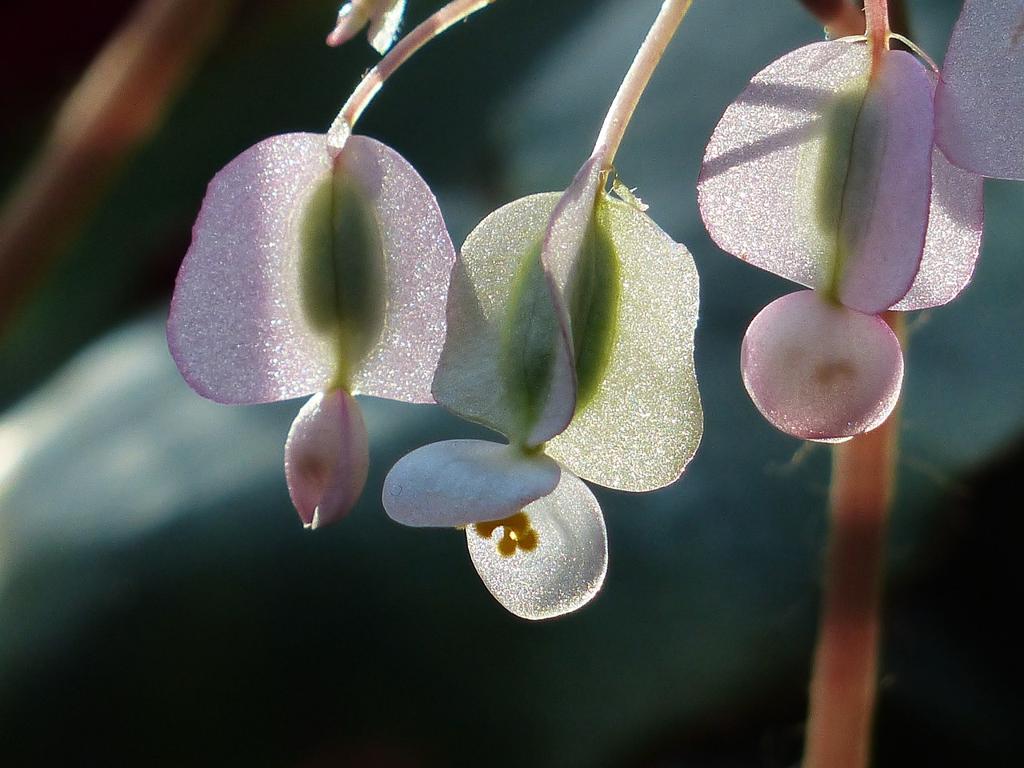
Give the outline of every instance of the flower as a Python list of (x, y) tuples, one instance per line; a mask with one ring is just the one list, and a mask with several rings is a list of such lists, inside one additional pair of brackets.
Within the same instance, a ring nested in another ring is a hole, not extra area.
[(703, 424), (693, 364), (693, 337), (697, 318), (698, 284), (692, 257), (639, 209), (607, 195), (602, 165), (596, 157), (587, 160), (566, 192), (534, 195), (509, 203), (486, 218), (468, 237), (456, 262), (449, 293), (447, 336), (432, 390), (437, 401), (459, 415), (507, 435), (508, 445), (479, 440), (456, 440), (427, 445), (403, 457), (386, 477), (382, 499), (389, 516), (410, 526), (465, 527), (471, 559), (489, 591), (512, 613), (532, 620), (560, 615), (581, 607), (599, 591), (607, 566), (607, 536), (599, 504), (580, 478), (621, 490), (642, 491), (663, 487), (677, 479), (696, 450)]
[[(815, 303), (800, 294), (781, 300), (756, 318), (747, 333), (742, 356), (745, 385), (762, 414), (777, 428), (804, 439), (843, 440), (879, 425), (896, 404), (903, 361), (892, 354), (895, 339), (867, 317), (889, 309), (910, 310), (942, 305), (957, 296), (971, 279), (979, 250), (983, 220), (981, 178), (952, 166), (934, 143), (934, 79), (910, 53), (882, 49), (874, 68), (870, 49), (864, 43), (841, 40), (812, 44), (784, 56), (759, 73), (725, 113), (708, 144), (698, 185), (699, 206), (708, 232), (720, 247), (763, 269), (816, 290), (821, 300)], [(777, 357), (781, 349), (800, 358)]]
[(328, 45), (339, 46), (351, 39), (369, 24), (367, 36), (371, 46), (382, 56), (394, 43), (405, 10), (406, 0), (352, 0), (342, 5), (338, 13), (336, 25), (327, 38)]
[(358, 498), (366, 479), (368, 460), (367, 434), (354, 393), (419, 403), (433, 402), (430, 386), (445, 334), (444, 303), (455, 252), (434, 196), (412, 166), (394, 150), (368, 137), (298, 133), (271, 137), (251, 147), (228, 164), (211, 180), (177, 279), (168, 322), (168, 346), (183, 377), (198, 394), (224, 404), (262, 403), (314, 395), (295, 419), (286, 444), (286, 473), (290, 493), (304, 525), (314, 527), (344, 517)]

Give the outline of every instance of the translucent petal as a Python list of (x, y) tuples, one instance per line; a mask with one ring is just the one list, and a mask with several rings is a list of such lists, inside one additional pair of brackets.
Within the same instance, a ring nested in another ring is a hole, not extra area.
[(556, 462), (543, 454), (526, 454), (516, 447), (478, 440), (455, 440), (431, 444), (412, 451), (397, 462), (385, 479), (382, 496), (383, 505), (388, 515), (397, 522), (414, 527), (458, 527), (477, 522), (501, 519), (514, 514), (533, 501), (551, 492), (559, 482), (560, 470)]
[(342, 45), (354, 37), (367, 23), (369, 16), (364, 4), (356, 0), (352, 2), (346, 2), (339, 10), (335, 27), (327, 37), (327, 44), (336, 47)]
[(405, 9), (406, 0), (384, 0), (378, 4), (379, 8), (371, 20), (368, 32), (368, 38), (371, 46), (382, 55), (389, 49), (396, 39)]
[(361, 495), (367, 477), (369, 460), (368, 437), (361, 410), (352, 396), (343, 390), (337, 389), (330, 392), (316, 394), (302, 407), (292, 424), (285, 446), (285, 472), (291, 498), (305, 526), (314, 528), (337, 521), (348, 514)]
[(880, 72), (868, 82), (869, 56), (864, 44), (835, 41), (806, 46), (780, 59), (761, 72), (725, 114), (709, 143), (698, 186), (700, 207), (708, 230), (720, 247), (760, 267), (807, 286), (837, 290), (844, 303), (868, 313), (885, 309), (906, 293), (917, 270), (924, 244), (931, 181), (932, 101), (928, 74), (914, 58), (902, 52), (886, 52)]
[(954, 28), (943, 65), (942, 80), (936, 95), (937, 142), (950, 160), (958, 166), (985, 176), (1024, 180), (1024, 0), (966, 0), (963, 10)]
[[(332, 161), (323, 135), (294, 134), (274, 137), (252, 147), (229, 164), (212, 180), (175, 288), (168, 325), (168, 345), (186, 381), (202, 395), (223, 403), (257, 403), (308, 395), (325, 388), (336, 372), (335, 350), (328, 339), (312, 329), (303, 310), (299, 279), (301, 222), (308, 200), (329, 176)], [(338, 157), (339, 168), (351, 174), (374, 209), (379, 225), (385, 265), (386, 309), (382, 333), (354, 373), (353, 386), (362, 393), (414, 402), (431, 402), (430, 383), (444, 337), (444, 302), (455, 253), (433, 194), (411, 166), (394, 151), (367, 137), (353, 136)]]
[(918, 272), (926, 240), (931, 192), (934, 135), (932, 85), (925, 67), (913, 56), (903, 51), (887, 51), (862, 103), (850, 151), (850, 161), (839, 210), (838, 297), (846, 306), (867, 313), (881, 312), (905, 296)]
[(699, 285), (695, 265), (688, 251), (665, 234), (648, 216), (629, 205), (608, 199), (598, 209), (599, 222), (610, 235), (619, 263), (621, 288), (614, 342), (609, 364), (593, 398), (579, 408), (570, 426), (547, 444), (546, 451), (578, 476), (606, 486), (629, 491), (644, 491), (662, 487), (677, 479), (696, 450), (702, 431), (702, 414), (693, 361), (694, 339), (699, 300)]
[(487, 538), (473, 526), (467, 529), (467, 542), (472, 561), (488, 590), (509, 611), (522, 618), (534, 620), (550, 618), (577, 610), (592, 599), (602, 587), (607, 568), (607, 537), (603, 517), (596, 499), (583, 482), (564, 470), (557, 487), (553, 492), (523, 509), (533, 536), (532, 548), (519, 548), (511, 554), (503, 554), (499, 548), (504, 529), (498, 526)]
[(168, 322), (168, 342), (172, 354), (186, 381), (203, 396), (223, 403), (253, 403), (273, 401), (308, 395), (325, 388), (335, 368), (331, 349), (307, 324), (300, 308), (295, 266), (298, 237), (296, 221), (313, 188), (329, 174), (331, 161), (322, 134), (288, 134), (263, 140), (234, 159), (212, 179), (193, 231), (193, 239), (178, 276)]
[[(575, 407), (574, 373), (570, 353), (565, 344), (566, 330), (553, 327), (565, 317), (556, 305), (556, 292), (546, 275), (537, 276), (530, 293), (540, 311), (513, 316), (524, 305), (519, 297), (528, 276), (525, 269), (539, 257), (541, 242), (553, 209), (562, 195), (551, 193), (521, 198), (489, 215), (467, 238), (454, 268), (447, 309), (448, 329), (440, 364), (434, 380), (434, 395), (439, 403), (468, 419), (490, 426), (515, 440), (530, 444), (538, 443), (557, 433), (570, 418)], [(538, 379), (522, 385), (540, 405), (535, 412), (523, 409), (521, 396), (505, 367), (510, 338), (519, 338), (538, 314), (551, 318), (551, 327), (544, 326), (530, 350), (535, 354), (542, 346), (551, 355)]]
[(822, 283), (831, 267), (831, 249), (813, 241), (808, 234), (806, 193), (798, 182), (810, 148), (823, 143), (823, 119), (834, 100), (850, 83), (867, 76), (871, 61), (866, 46), (837, 41), (812, 44), (785, 55), (757, 74), (739, 97), (728, 107), (708, 143), (698, 183), (698, 202), (706, 228), (719, 247), (758, 267), (812, 288)]
[(777, 428), (800, 439), (834, 441), (866, 432), (880, 425), (896, 406), (902, 381), (903, 361), (898, 341), (890, 328), (880, 317), (862, 314), (841, 306), (824, 302), (813, 290), (786, 295), (767, 306), (752, 322), (744, 338), (741, 353), (741, 366), (746, 389), (762, 414)]
[(578, 258), (583, 248), (591, 223), (600, 183), (601, 167), (592, 157), (582, 167), (551, 213), (543, 237), (541, 252), (542, 263), (553, 284), (557, 297), (556, 308), (560, 315), (561, 343), (556, 346), (557, 363), (553, 367), (550, 395), (541, 414), (530, 435), (530, 442), (536, 444), (546, 441), (564, 430), (571, 420), (576, 407), (576, 369), (573, 363), (572, 342), (569, 312), (565, 300)]
[(445, 338), (445, 306), (450, 276), (455, 260), (455, 251), (436, 200), (426, 183), (406, 160), (389, 147), (365, 136), (353, 136), (347, 142), (340, 158), (346, 170), (358, 179), (374, 207), (380, 224), (388, 290), (383, 335), (354, 373), (353, 386), (357, 393), (410, 402), (432, 403), (431, 384)]
[(898, 311), (918, 310), (945, 304), (958, 296), (971, 281), (980, 250), (984, 219), (983, 190), (983, 178), (952, 165), (936, 146), (933, 152), (932, 170), (933, 178), (930, 214), (925, 247), (919, 271), (909, 292), (891, 308)]

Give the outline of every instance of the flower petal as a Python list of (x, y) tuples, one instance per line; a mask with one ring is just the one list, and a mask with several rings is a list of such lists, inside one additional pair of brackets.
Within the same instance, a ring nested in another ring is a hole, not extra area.
[(557, 487), (548, 495), (532, 503), (523, 510), (526, 532), (532, 539), (528, 545), (519, 547), (510, 554), (500, 544), (506, 528), (498, 526), (486, 537), (474, 526), (466, 530), (468, 547), (472, 561), (488, 590), (510, 612), (522, 618), (534, 620), (550, 618), (577, 610), (592, 599), (602, 587), (607, 568), (607, 536), (603, 517), (597, 501), (584, 483), (564, 470)]
[(703, 419), (693, 360), (694, 340), (699, 300), (698, 275), (692, 258), (685, 247), (674, 242), (648, 216), (630, 205), (605, 197), (597, 208), (597, 224), (608, 233), (618, 262), (619, 293), (611, 355), (593, 397), (580, 404), (570, 426), (547, 444), (546, 451), (578, 476), (609, 487), (632, 491), (647, 491), (667, 485), (677, 479), (696, 450), (701, 436)]
[(521, 198), (492, 213), (469, 235), (457, 259), (448, 299), (447, 334), (433, 389), (437, 401), (462, 416), (502, 432), (515, 441), (534, 446), (556, 433), (570, 419), (575, 406), (574, 373), (557, 292), (540, 261), (541, 243), (551, 215), (561, 195), (552, 193)]
[(330, 346), (309, 327), (301, 310), (295, 260), (299, 235), (295, 220), (318, 183), (326, 179), (332, 165), (323, 136), (315, 134), (288, 134), (263, 140), (234, 159), (212, 179), (193, 232), (193, 240), (178, 275), (168, 322), (168, 342), (172, 355), (187, 382), (201, 395), (222, 403), (261, 403), (298, 397), (322, 390), (333, 375), (334, 363)]
[(1020, 0), (966, 0), (963, 10), (954, 28), (943, 65), (942, 78), (936, 96), (937, 142), (948, 158), (957, 166), (985, 176), (1024, 180), (1024, 2)]
[(354, 392), (409, 402), (432, 403), (431, 382), (437, 366), (445, 336), (445, 305), (455, 252), (436, 199), (426, 183), (404, 158), (386, 145), (365, 136), (351, 136), (341, 154), (342, 167), (356, 178), (377, 214), (384, 253), (387, 295), (383, 332), (377, 344), (360, 363), (353, 376)]
[[(904, 51), (886, 51), (862, 101), (851, 143), (836, 148), (848, 152), (849, 166), (845, 173), (841, 172), (823, 183), (842, 184), (836, 214), (823, 212), (830, 219), (837, 214), (838, 258), (835, 281), (839, 300), (848, 307), (870, 314), (885, 310), (907, 294), (918, 272), (925, 244), (931, 195), (934, 116), (931, 81), (922, 63)], [(831, 158), (824, 163), (832, 169), (837, 164)], [(830, 237), (832, 232), (827, 226), (823, 229)]]
[(871, 59), (865, 45), (834, 41), (811, 44), (785, 55), (757, 74), (749, 85), (727, 109), (708, 143), (698, 182), (698, 203), (707, 231), (720, 248), (760, 268), (809, 287), (822, 286), (832, 266), (832, 247), (815, 241), (808, 229), (809, 192), (800, 177), (807, 176), (808, 153), (824, 142), (824, 120), (837, 97), (855, 81), (867, 79)]
[(933, 111), (930, 80), (922, 65), (906, 52), (886, 51), (879, 71), (869, 79), (869, 53), (863, 44), (835, 41), (806, 46), (776, 61), (758, 75), (725, 114), (709, 144), (698, 187), (700, 207), (708, 230), (720, 247), (760, 267), (807, 286), (829, 290), (849, 306), (865, 312), (878, 312), (897, 302), (908, 291), (919, 266), (925, 240), (931, 182)]
[(285, 446), (285, 472), (291, 498), (304, 524), (312, 528), (335, 522), (348, 514), (361, 495), (367, 477), (369, 460), (368, 436), (360, 408), (350, 394), (339, 388), (329, 392), (316, 394), (302, 407), (291, 426)]
[(777, 428), (800, 439), (831, 441), (841, 440), (874, 429), (886, 419), (898, 401), (903, 375), (903, 361), (899, 343), (889, 326), (880, 317), (867, 315), (825, 301), (813, 291), (802, 291), (785, 296), (768, 305), (752, 322), (744, 338), (741, 353), (741, 366), (746, 389), (762, 414)]
[(385, 479), (382, 496), (383, 506), (390, 517), (401, 524), (418, 527), (458, 527), (477, 522), (502, 519), (519, 511), (535, 500), (551, 492), (559, 482), (560, 470), (556, 462), (543, 454), (527, 455), (516, 447), (479, 440), (453, 440), (428, 445), (412, 451), (397, 462)]
[(371, 46), (381, 55), (385, 54), (395, 41), (402, 19), (405, 10), (406, 0), (384, 0), (378, 4), (379, 8), (371, 20), (368, 31), (368, 38)]
[(957, 297), (965, 288), (972, 278), (981, 247), (984, 218), (983, 187), (982, 177), (954, 166), (945, 157), (939, 148), (934, 148), (932, 165), (933, 183), (927, 237), (919, 271), (908, 294), (890, 308), (899, 311), (918, 310), (945, 304)]

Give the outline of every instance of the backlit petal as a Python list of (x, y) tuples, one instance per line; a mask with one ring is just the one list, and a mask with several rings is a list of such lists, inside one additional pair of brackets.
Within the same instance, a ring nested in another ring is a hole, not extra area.
[(1024, 180), (1024, 0), (966, 0), (963, 10), (954, 28), (943, 65), (941, 82), (936, 95), (937, 142), (950, 160), (960, 167), (985, 176)]
[(824, 119), (836, 98), (855, 81), (866, 80), (871, 60), (865, 45), (836, 41), (816, 43), (787, 54), (760, 72), (724, 114), (708, 143), (698, 183), (699, 208), (708, 232), (720, 248), (760, 268), (809, 287), (823, 285), (832, 266), (833, 246), (814, 241), (808, 227), (809, 192), (799, 180), (811, 173), (807, 167), (812, 149), (823, 142)]
[(343, 167), (356, 178), (375, 210), (379, 222), (385, 263), (387, 296), (383, 332), (377, 345), (370, 350), (353, 375), (354, 392), (410, 402), (432, 403), (431, 383), (440, 355), (445, 333), (445, 305), (455, 252), (435, 197), (423, 179), (401, 155), (377, 141), (363, 136), (351, 136), (342, 152)]
[(926, 240), (931, 194), (933, 145), (934, 141), (932, 85), (925, 67), (913, 56), (903, 51), (887, 51), (863, 101), (851, 145), (849, 169), (845, 175), (839, 207), (837, 284), (839, 301), (851, 308), (871, 314), (885, 310), (906, 295), (918, 271)]
[(768, 305), (752, 322), (742, 343), (741, 366), (746, 389), (762, 414), (778, 429), (801, 439), (836, 441), (874, 429), (888, 417), (898, 400), (903, 374), (903, 361), (899, 343), (889, 326), (880, 317), (863, 314), (825, 301), (812, 290), (787, 295)]
[(308, 325), (301, 310), (296, 268), (299, 230), (297, 223), (303, 207), (318, 183), (328, 178), (331, 160), (322, 134), (291, 134), (272, 137), (243, 152), (212, 179), (193, 231), (193, 240), (178, 275), (168, 323), (168, 343), (173, 356), (186, 381), (201, 395), (223, 403), (260, 403), (304, 396), (323, 389), (332, 376), (334, 365), (331, 348)]
[(352, 396), (342, 389), (313, 396), (298, 413), (290, 429), (285, 447), (285, 472), (292, 500), (305, 526), (314, 528), (337, 521), (347, 515), (361, 495), (367, 477), (369, 458), (367, 433), (360, 408)]
[(550, 618), (577, 610), (592, 599), (602, 587), (607, 568), (607, 538), (603, 516), (596, 499), (583, 482), (567, 472), (562, 472), (561, 479), (553, 492), (525, 507), (524, 512), (530, 543), (510, 553), (500, 548), (505, 529), (499, 526), (486, 537), (475, 527), (467, 528), (466, 535), (472, 561), (488, 590), (510, 612), (522, 618), (534, 620)]
[(956, 298), (969, 283), (973, 275), (981, 247), (984, 218), (983, 187), (982, 177), (954, 166), (945, 157), (939, 148), (934, 148), (932, 166), (933, 179), (930, 215), (925, 246), (919, 271), (909, 292), (892, 309), (901, 311), (922, 309), (942, 305)]
[(383, 505), (388, 515), (397, 522), (415, 527), (457, 527), (477, 522), (501, 519), (516, 513), (535, 500), (550, 493), (558, 483), (560, 470), (556, 462), (542, 454), (527, 455), (516, 447), (479, 440), (453, 440), (428, 445), (412, 451), (397, 462), (385, 479), (382, 496)]
[(456, 261), (447, 308), (448, 328), (439, 368), (434, 380), (434, 395), (438, 402), (466, 418), (490, 426), (518, 442), (535, 445), (556, 433), (571, 417), (575, 404), (572, 363), (565, 342), (566, 333), (556, 291), (540, 264), (540, 248), (552, 211), (562, 195), (551, 193), (521, 198), (491, 214), (469, 235)]
[(598, 223), (609, 235), (618, 264), (619, 288), (611, 355), (593, 397), (581, 403), (570, 426), (546, 445), (547, 452), (580, 477), (609, 487), (643, 492), (667, 485), (677, 479), (696, 450), (702, 431), (702, 414), (693, 361), (694, 339), (699, 300), (699, 285), (694, 261), (685, 247), (674, 242), (648, 216), (628, 204), (605, 198), (598, 208)]
[(887, 51), (875, 76), (868, 79), (869, 55), (864, 44), (836, 41), (809, 45), (778, 60), (756, 76), (749, 87), (726, 112), (709, 144), (699, 183), (699, 203), (709, 232), (721, 248), (785, 278), (836, 294), (844, 304), (865, 312), (882, 311), (906, 295), (916, 274), (924, 247), (930, 193), (933, 111), (930, 80), (922, 65), (908, 53)]

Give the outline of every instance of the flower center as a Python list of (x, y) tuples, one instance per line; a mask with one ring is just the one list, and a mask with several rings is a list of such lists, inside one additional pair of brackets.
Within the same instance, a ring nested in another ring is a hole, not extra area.
[(480, 537), (490, 539), (495, 530), (499, 527), (503, 529), (503, 536), (497, 543), (497, 550), (502, 557), (511, 557), (519, 550), (526, 552), (535, 550), (538, 545), (538, 535), (526, 514), (522, 511), (501, 520), (478, 523), (474, 525), (474, 529)]

